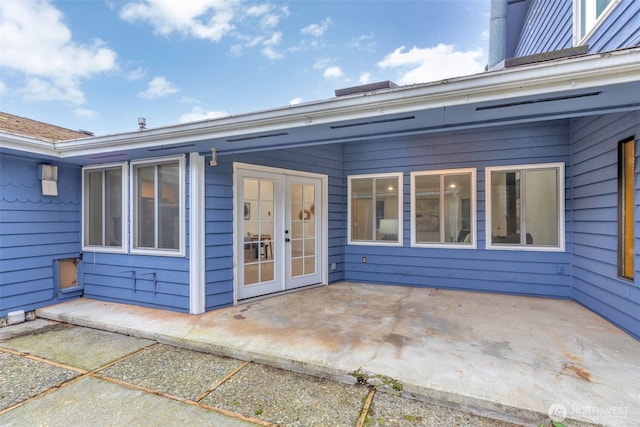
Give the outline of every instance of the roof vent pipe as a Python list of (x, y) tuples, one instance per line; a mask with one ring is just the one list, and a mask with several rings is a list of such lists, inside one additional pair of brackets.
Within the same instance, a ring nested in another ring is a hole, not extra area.
[(506, 59), (506, 44), (507, 22), (507, 12), (508, 0), (491, 0), (490, 17), (490, 29), (489, 52), (489, 58), (488, 69), (491, 70)]

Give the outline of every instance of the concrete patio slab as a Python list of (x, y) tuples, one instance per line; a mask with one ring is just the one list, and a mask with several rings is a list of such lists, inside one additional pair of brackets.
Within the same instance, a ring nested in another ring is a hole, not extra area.
[(81, 299), (37, 310), (38, 316), (153, 340), (353, 383), (357, 380), (377, 385), (381, 389), (508, 421), (538, 425), (550, 410), (571, 420), (614, 426), (634, 426), (640, 416), (640, 343), (601, 318), (573, 302), (514, 296), (348, 283), (340, 283), (222, 309), (196, 316), (146, 308)]

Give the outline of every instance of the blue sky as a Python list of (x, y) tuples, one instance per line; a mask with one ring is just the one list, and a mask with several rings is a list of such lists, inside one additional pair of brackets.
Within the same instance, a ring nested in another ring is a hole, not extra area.
[(426, 82), (482, 72), (487, 61), (489, 15), (489, 0), (310, 1), (168, 0), (101, 1), (97, 0), (1, 0), (0, 5), (0, 110), (73, 129), (85, 129), (101, 135), (137, 130), (137, 117), (145, 117), (150, 128), (233, 114), (238, 114), (331, 98), (336, 89), (385, 80), (403, 85)]

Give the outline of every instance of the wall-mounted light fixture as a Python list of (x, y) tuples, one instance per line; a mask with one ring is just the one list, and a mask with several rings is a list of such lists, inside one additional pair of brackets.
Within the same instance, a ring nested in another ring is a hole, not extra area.
[(217, 165), (217, 149), (212, 147), (211, 152), (212, 157), (209, 163), (209, 166), (213, 167)]
[(42, 194), (46, 196), (57, 196), (58, 194), (57, 188), (58, 166), (54, 165), (46, 164), (38, 164), (38, 177), (41, 181), (42, 189)]

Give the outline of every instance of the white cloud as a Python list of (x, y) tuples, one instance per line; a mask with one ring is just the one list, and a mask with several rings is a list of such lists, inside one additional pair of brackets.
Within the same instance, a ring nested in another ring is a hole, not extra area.
[(127, 74), (127, 80), (131, 81), (135, 81), (143, 79), (147, 74), (147, 70), (142, 68), (143, 67), (138, 67), (137, 69), (129, 71)]
[(186, 36), (215, 41), (219, 40), (235, 29), (232, 21), (236, 13), (238, 1), (230, 0), (199, 0), (178, 2), (174, 0), (140, 0), (125, 4), (120, 11), (120, 18), (131, 23), (138, 21), (147, 22), (151, 24), (157, 34), (166, 35), (176, 32)]
[(328, 17), (319, 24), (311, 24), (305, 27), (300, 30), (302, 34), (310, 35), (314, 37), (321, 37), (332, 23), (332, 19)]
[(289, 101), (289, 105), (291, 105), (291, 106), (300, 104), (303, 100), (302, 98), (298, 97)]
[(230, 115), (224, 111), (207, 111), (202, 108), (198, 106), (194, 106), (191, 111), (180, 116), (179, 123), (184, 123), (204, 120), (217, 118), (226, 116)]
[(340, 67), (338, 66), (333, 66), (325, 69), (323, 74), (325, 79), (340, 79), (344, 77), (344, 73)]
[(265, 47), (261, 49), (261, 53), (266, 57), (272, 60), (281, 59), (284, 55), (281, 53), (277, 51), (271, 46), (265, 46)]
[(92, 110), (84, 108), (78, 108), (73, 111), (76, 116), (79, 117), (89, 119), (93, 119), (97, 117), (98, 113)]
[[(275, 48), (280, 43), (281, 33), (272, 31), (290, 14), (288, 6), (275, 6), (269, 3), (245, 3), (239, 0), (193, 0), (180, 2), (173, 0), (134, 0), (127, 3), (120, 9), (120, 18), (130, 23), (143, 22), (150, 24), (156, 34), (166, 36), (176, 33), (185, 36), (217, 42), (226, 37), (233, 39), (229, 49), (230, 54), (236, 56), (243, 55), (248, 48), (256, 48), (269, 59), (279, 59), (285, 55)], [(274, 40), (274, 34), (279, 34), (278, 39)]]
[(351, 39), (348, 45), (353, 48), (359, 50), (371, 52), (375, 51), (375, 41), (374, 34), (373, 33), (369, 34), (363, 34)]
[(414, 47), (408, 51), (402, 46), (386, 56), (377, 64), (382, 70), (395, 69), (399, 73), (396, 82), (402, 85), (433, 81), (478, 73), (484, 71), (484, 65), (481, 61), (484, 55), (481, 49), (473, 50), (464, 52), (456, 51), (453, 45), (440, 44), (432, 48), (420, 48)]
[(371, 73), (365, 72), (364, 72), (360, 74), (359, 81), (360, 84), (367, 84), (371, 82), (372, 78), (372, 77)]
[(149, 83), (147, 90), (138, 94), (141, 97), (151, 99), (155, 99), (169, 95), (175, 93), (180, 90), (176, 87), (163, 76), (155, 76)]
[(102, 40), (94, 40), (88, 44), (81, 44), (73, 40), (71, 31), (64, 23), (64, 16), (47, 0), (0, 1), (0, 32), (2, 40), (2, 55), (0, 55), (0, 67), (7, 68), (24, 74), (26, 84), (20, 91), (27, 99), (65, 101), (75, 104), (83, 104), (85, 100), (84, 93), (81, 89), (81, 81), (95, 75), (117, 69), (116, 53), (107, 47)]

